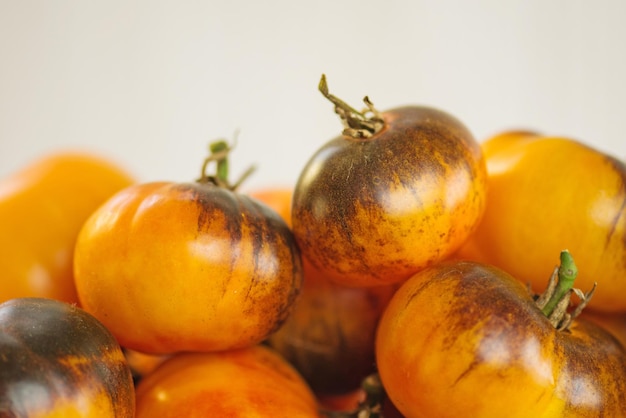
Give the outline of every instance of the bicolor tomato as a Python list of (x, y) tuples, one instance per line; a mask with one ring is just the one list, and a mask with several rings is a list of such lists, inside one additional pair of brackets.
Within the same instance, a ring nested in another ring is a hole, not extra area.
[[(300, 255), (291, 231), (285, 221), (270, 207), (233, 189), (219, 173), (212, 177), (205, 173), (197, 183), (153, 182), (138, 184), (120, 191), (99, 208), (85, 223), (78, 237), (75, 252), (75, 271), (77, 291), (82, 305), (105, 324), (125, 348), (154, 354), (166, 354), (181, 351), (213, 351), (240, 348), (258, 343), (276, 330), (289, 314), (299, 294), (302, 281), (302, 269)], [(210, 158), (218, 158), (218, 163), (224, 162), (225, 153), (216, 151)]]
[(0, 416), (5, 417), (70, 418), (134, 418), (135, 404), (135, 394), (131, 372), (120, 347), (111, 333), (94, 317), (80, 308), (57, 300), (42, 298), (16, 298), (0, 304)]
[(321, 78), (320, 91), (335, 104), (335, 109), (347, 127), (341, 135), (329, 141), (314, 153), (301, 172), (295, 187), (292, 208), (292, 228), (303, 255), (323, 274), (338, 283), (351, 286), (371, 286), (401, 282), (420, 269), (445, 259), (460, 247), (475, 228), (482, 215), (486, 202), (486, 167), (480, 146), (466, 126), (457, 118), (443, 111), (425, 106), (405, 106), (378, 113), (366, 97), (367, 111), (358, 112), (328, 92), (325, 78)]

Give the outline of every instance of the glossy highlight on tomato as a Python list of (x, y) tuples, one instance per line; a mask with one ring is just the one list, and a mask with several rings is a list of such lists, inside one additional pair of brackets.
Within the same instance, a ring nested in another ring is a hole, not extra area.
[(19, 297), (45, 297), (72, 303), (78, 302), (73, 277), (73, 250), (78, 233), (83, 223), (98, 206), (119, 190), (134, 183), (133, 177), (113, 161), (90, 153), (65, 151), (43, 156), (37, 159), (0, 181), (0, 270), (2, 274), (0, 281), (0, 302)]
[(335, 109), (348, 127), (342, 134), (323, 145), (309, 160), (301, 172), (295, 187), (292, 206), (292, 223), (294, 234), (304, 257), (325, 275), (340, 284), (352, 286), (371, 286), (401, 282), (417, 271), (444, 259), (456, 251), (474, 230), (483, 213), (486, 202), (486, 167), (480, 146), (466, 126), (454, 116), (440, 110), (424, 106), (405, 106), (378, 113), (366, 97), (367, 113), (358, 112), (328, 93), (324, 77), (319, 88), (335, 105)]
[(41, 298), (17, 298), (0, 304), (0, 417), (70, 418), (134, 418), (135, 394), (131, 373), (120, 347), (111, 333), (94, 317), (78, 307), (57, 300)]

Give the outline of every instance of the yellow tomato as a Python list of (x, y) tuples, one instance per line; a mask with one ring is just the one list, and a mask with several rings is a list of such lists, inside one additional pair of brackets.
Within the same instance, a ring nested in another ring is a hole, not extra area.
[(21, 297), (45, 297), (73, 303), (78, 301), (75, 290), (72, 267), (73, 251), (76, 238), (83, 223), (95, 209), (117, 191), (133, 183), (132, 177), (114, 163), (97, 156), (80, 153), (65, 152), (43, 157), (0, 181), (0, 269), (2, 276), (0, 283), (0, 301)]
[(626, 167), (623, 162), (569, 138), (543, 136), (532, 132), (510, 131), (490, 138), (482, 144), (488, 168), (488, 194), (486, 211), (478, 228), (458, 253), (457, 257), (490, 263), (501, 268), (534, 288), (541, 288), (546, 279), (546, 273), (554, 267), (553, 255), (567, 248), (576, 259), (580, 272), (576, 285), (586, 292), (597, 282), (597, 290), (589, 306), (596, 310), (613, 311), (626, 311), (626, 184)]

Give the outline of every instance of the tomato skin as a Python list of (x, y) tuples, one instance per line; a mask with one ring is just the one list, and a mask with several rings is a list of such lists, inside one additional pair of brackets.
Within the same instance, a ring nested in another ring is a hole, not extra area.
[(554, 267), (553, 255), (566, 247), (576, 259), (580, 272), (576, 285), (587, 292), (596, 281), (599, 285), (589, 306), (595, 310), (612, 311), (626, 311), (626, 264), (624, 257), (626, 250), (626, 165), (611, 156), (568, 138), (546, 136), (532, 132), (508, 131), (487, 139), (482, 146), (487, 161), (489, 196), (484, 216), (478, 228), (459, 251), (457, 257), (493, 264), (535, 288), (542, 288), (548, 272)]
[(375, 372), (375, 360), (374, 347), (376, 327), (386, 305), (397, 287), (391, 285), (370, 287), (348, 287), (337, 284), (325, 277), (305, 261), (304, 266), (304, 283), (301, 296), (296, 303), (293, 311), (279, 330), (270, 336), (266, 341), (293, 365), (318, 395), (343, 394), (358, 388), (362, 380), (367, 376)]
[(78, 237), (75, 256), (75, 271), (77, 288), (81, 304), (110, 328), (123, 347), (148, 353), (165, 354), (181, 351), (207, 351), (233, 349), (258, 343), (276, 330), (289, 314), (300, 291), (302, 280), (301, 260), (290, 229), (274, 211), (247, 196), (211, 184), (154, 182), (132, 186), (116, 194), (87, 220)]
[(120, 167), (109, 161), (97, 156), (79, 152), (61, 152), (40, 158), (0, 181), (0, 250), (3, 255), (0, 259), (0, 271), (4, 272), (0, 288), (0, 302), (19, 297), (47, 297), (74, 304), (78, 301), (74, 284), (72, 268), (73, 247), (81, 225), (95, 209), (114, 193), (134, 182), (133, 178)]
[(248, 418), (283, 417), (320, 418), (315, 397), (302, 378), (286, 361), (271, 349), (262, 345), (242, 349), (211, 353), (186, 353), (176, 354), (167, 360), (157, 369), (142, 380), (137, 386), (137, 411), (136, 418), (176, 418), (180, 417), (195, 418), (213, 417)]
[(284, 219), (287, 224), (291, 227), (291, 202), (293, 194), (293, 187), (283, 186), (277, 186), (273, 187), (268, 187), (261, 189), (250, 190), (247, 194), (251, 197), (259, 200), (273, 209)]
[(343, 285), (354, 286), (368, 286), (398, 283), (423, 268), (446, 258), (459, 248), (476, 226), (484, 209), (486, 197), (486, 168), (479, 144), (461, 122), (449, 114), (428, 107), (408, 106), (381, 113), (386, 125), (381, 131), (366, 139), (355, 139), (342, 135), (326, 143), (312, 156), (303, 169), (295, 187), (292, 208), (293, 231), (304, 257), (326, 276)]
[(588, 321), (596, 323), (610, 333), (626, 348), (626, 312), (595, 312), (588, 309), (582, 312), (581, 317)]
[(477, 418), (490, 417), (622, 417), (626, 407), (626, 352), (613, 336), (594, 324), (579, 320), (574, 321), (569, 332), (557, 331), (539, 309), (525, 286), (516, 279), (495, 267), (472, 262), (446, 262), (425, 270), (413, 276), (396, 292), (381, 319), (377, 336), (377, 362), (382, 383), (397, 409), (408, 417), (450, 417), (469, 416)]
[(95, 318), (80, 308), (57, 300), (41, 298), (18, 298), (0, 304), (0, 386), (0, 416), (5, 417), (103, 417), (134, 417), (135, 395), (131, 373), (117, 342), (108, 330)]

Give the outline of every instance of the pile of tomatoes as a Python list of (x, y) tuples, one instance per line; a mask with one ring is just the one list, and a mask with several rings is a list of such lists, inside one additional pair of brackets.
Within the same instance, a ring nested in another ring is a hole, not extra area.
[(313, 154), (292, 186), (243, 191), (242, 180), (231, 182), (227, 169), (232, 150), (226, 141), (213, 142), (206, 160), (199, 162), (200, 178), (184, 183), (163, 181), (139, 182), (113, 162), (93, 155), (62, 153), (45, 157), (0, 182), (0, 247), (3, 251), (0, 293), (0, 417), (417, 417), (626, 417), (626, 167), (624, 162), (569, 138), (551, 137), (532, 132), (508, 131), (478, 142), (460, 120), (443, 111), (425, 106), (404, 106), (380, 113), (366, 96), (364, 110), (357, 110), (330, 93), (324, 76), (318, 88), (333, 105), (345, 129)]

